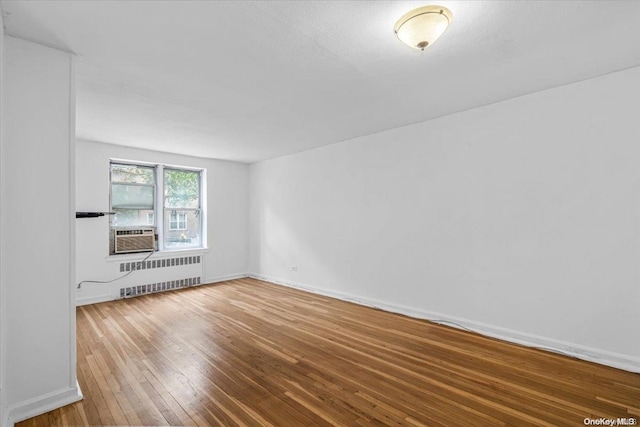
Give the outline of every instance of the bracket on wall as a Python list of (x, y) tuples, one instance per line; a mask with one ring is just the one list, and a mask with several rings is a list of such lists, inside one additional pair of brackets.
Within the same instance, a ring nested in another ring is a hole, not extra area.
[(101, 217), (107, 215), (113, 215), (116, 213), (114, 212), (76, 212), (76, 218), (92, 218)]

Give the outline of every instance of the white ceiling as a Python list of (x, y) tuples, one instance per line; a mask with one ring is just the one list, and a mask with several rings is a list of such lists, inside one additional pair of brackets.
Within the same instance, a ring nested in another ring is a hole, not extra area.
[(422, 54), (399, 43), (392, 30), (396, 20), (407, 11), (431, 2), (386, 1), (3, 1), (6, 33), (77, 53), (77, 134), (78, 138), (191, 155), (248, 162), (276, 157), (428, 119), (614, 71), (640, 65), (640, 1), (435, 1), (453, 11), (454, 19), (448, 31)]

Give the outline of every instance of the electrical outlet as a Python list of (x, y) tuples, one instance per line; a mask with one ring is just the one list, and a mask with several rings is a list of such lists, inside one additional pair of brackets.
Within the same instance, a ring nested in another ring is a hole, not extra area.
[(298, 271), (298, 267), (296, 266), (292, 266), (291, 269), (293, 271)]

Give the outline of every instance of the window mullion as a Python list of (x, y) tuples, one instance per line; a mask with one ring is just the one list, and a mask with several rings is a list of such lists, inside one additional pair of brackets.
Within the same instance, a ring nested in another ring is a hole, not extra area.
[(158, 250), (160, 251), (164, 250), (164, 206), (165, 202), (164, 197), (164, 165), (156, 165), (156, 223), (158, 238)]

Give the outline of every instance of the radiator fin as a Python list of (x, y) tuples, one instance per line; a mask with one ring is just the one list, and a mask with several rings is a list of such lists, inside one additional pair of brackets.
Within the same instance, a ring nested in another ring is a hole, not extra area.
[(178, 257), (148, 260), (144, 262), (140, 261), (124, 262), (120, 264), (120, 271), (122, 272), (134, 270), (151, 269), (164, 268), (183, 265), (196, 264), (201, 264), (201, 256), (197, 256)]
[(129, 298), (147, 294), (160, 292), (182, 288), (188, 287), (201, 284), (201, 277), (192, 277), (190, 278), (178, 279), (169, 281), (159, 282), (122, 288), (120, 288), (120, 298)]

